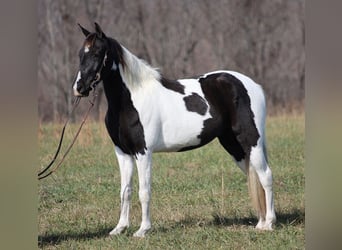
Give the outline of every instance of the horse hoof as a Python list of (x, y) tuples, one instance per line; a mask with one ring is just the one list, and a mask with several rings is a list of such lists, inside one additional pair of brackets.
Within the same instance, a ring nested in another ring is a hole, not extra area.
[(271, 231), (273, 230), (272, 225), (274, 224), (270, 223), (264, 223), (266, 222), (261, 223), (259, 222), (256, 226), (255, 228), (259, 230), (267, 231)]
[(125, 226), (121, 227), (115, 227), (109, 234), (110, 236), (117, 235), (121, 234), (127, 227), (128, 226)]
[(146, 234), (150, 229), (151, 228), (146, 228), (148, 229), (140, 229), (132, 235), (134, 236), (132, 237), (143, 238), (144, 238)]

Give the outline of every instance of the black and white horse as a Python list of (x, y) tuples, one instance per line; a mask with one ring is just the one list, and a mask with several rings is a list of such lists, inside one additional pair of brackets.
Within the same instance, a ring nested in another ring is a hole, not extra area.
[(142, 60), (138, 58), (115, 40), (105, 35), (99, 25), (95, 23), (95, 32), (93, 33), (80, 26), (86, 39), (79, 53), (80, 61), (80, 68), (73, 86), (74, 96), (88, 96), (93, 87), (102, 80), (108, 106), (105, 122), (109, 134), (115, 146), (115, 150), (121, 172), (121, 212), (118, 224), (110, 233), (111, 235), (120, 234), (129, 226), (129, 213), (132, 188), (132, 178), (134, 162), (136, 162), (139, 179), (139, 195), (142, 211), (142, 221), (139, 230), (133, 235), (142, 238), (151, 227), (149, 204), (151, 197), (152, 152), (176, 152), (190, 150), (205, 145), (217, 137), (224, 149), (233, 157), (240, 168), (247, 176), (251, 197), (259, 218), (256, 228), (270, 231), (276, 219), (274, 208), (272, 185), (272, 174), (267, 162), (265, 142), (265, 99), (262, 88), (247, 76), (233, 71), (218, 71), (207, 73), (197, 78), (173, 80), (166, 79), (155, 69)]

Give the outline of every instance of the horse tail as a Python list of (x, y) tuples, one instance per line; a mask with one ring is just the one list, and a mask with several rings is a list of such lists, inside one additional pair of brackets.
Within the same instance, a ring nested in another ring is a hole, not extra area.
[(266, 214), (266, 203), (265, 192), (261, 184), (258, 176), (256, 171), (253, 166), (249, 167), (249, 160), (247, 157), (246, 161), (247, 179), (248, 183), (248, 187), (252, 202), (252, 204), (257, 213), (258, 217), (263, 219), (264, 220), (265, 220)]

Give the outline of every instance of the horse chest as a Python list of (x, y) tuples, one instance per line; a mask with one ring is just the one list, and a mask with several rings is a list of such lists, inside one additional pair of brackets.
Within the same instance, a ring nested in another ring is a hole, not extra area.
[(108, 111), (106, 116), (105, 123), (109, 134), (111, 138), (115, 145), (119, 147), (124, 153), (132, 155), (140, 154), (144, 154), (146, 147), (143, 127), (141, 123), (137, 112), (134, 107), (129, 105), (125, 107), (125, 109), (115, 112)]

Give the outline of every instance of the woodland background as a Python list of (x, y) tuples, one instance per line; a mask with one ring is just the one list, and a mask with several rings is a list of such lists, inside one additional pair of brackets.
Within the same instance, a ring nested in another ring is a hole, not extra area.
[[(38, 114), (41, 122), (60, 121), (70, 112), (72, 105), (72, 83), (78, 68), (78, 52), (85, 38), (76, 24), (79, 23), (93, 31), (93, 22), (98, 22), (107, 35), (115, 38), (133, 53), (158, 68), (168, 78), (185, 78), (220, 69), (234, 70), (246, 74), (262, 85), (266, 93), (268, 113), (303, 111), (305, 92), (305, 0), (204, 0), (200, 1), (190, 0), (138, 0), (134, 1), (114, 0), (38, 0)], [(106, 102), (100, 83), (98, 100), (92, 115), (95, 120), (103, 119), (106, 109)], [(88, 106), (84, 104), (76, 114), (76, 119)]]

